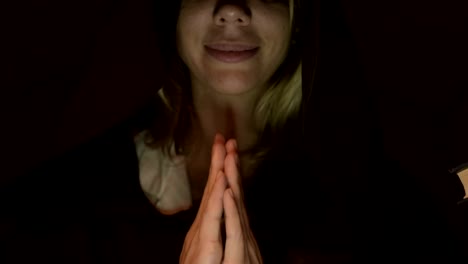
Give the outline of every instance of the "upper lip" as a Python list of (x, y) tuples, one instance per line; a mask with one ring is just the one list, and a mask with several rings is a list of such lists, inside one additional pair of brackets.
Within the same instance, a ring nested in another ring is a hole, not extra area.
[(241, 51), (252, 50), (258, 48), (258, 45), (246, 43), (234, 42), (218, 42), (214, 43), (206, 44), (205, 46), (212, 49), (223, 51)]

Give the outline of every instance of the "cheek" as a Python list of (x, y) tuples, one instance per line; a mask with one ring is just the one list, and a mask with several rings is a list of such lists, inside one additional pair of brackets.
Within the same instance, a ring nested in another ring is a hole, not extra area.
[(190, 47), (194, 45), (190, 45), (192, 37), (191, 34), (190, 25), (187, 20), (181, 19), (179, 22), (177, 26), (176, 33), (176, 39), (177, 51), (182, 60), (187, 64), (187, 60), (189, 55), (190, 55)]
[(277, 19), (278, 23), (274, 26), (276, 34), (277, 34), (278, 38), (282, 40), (282, 41), (280, 42), (289, 44), (291, 37), (291, 33), (292, 33), (289, 19), (284, 18), (282, 19)]
[(177, 48), (179, 55), (184, 61), (187, 65), (187, 60), (197, 55), (198, 44), (201, 43), (203, 33), (206, 26), (206, 15), (203, 10), (196, 10), (187, 8), (187, 10), (181, 11), (177, 25), (176, 32), (176, 40)]
[(257, 29), (258, 33), (262, 36), (262, 31), (265, 38), (265, 40), (271, 43), (273, 49), (272, 51), (277, 55), (281, 55), (284, 51), (288, 49), (290, 41), (291, 34), (289, 14), (289, 8), (280, 8), (282, 9), (270, 10), (263, 12), (261, 18), (258, 22), (259, 27)]
[(273, 48), (274, 48), (273, 54), (274, 52), (276, 56), (276, 58), (282, 62), (287, 54), (290, 46), (291, 38), (291, 32), (290, 28), (289, 23), (275, 23), (269, 30), (270, 34), (270, 38), (274, 44)]

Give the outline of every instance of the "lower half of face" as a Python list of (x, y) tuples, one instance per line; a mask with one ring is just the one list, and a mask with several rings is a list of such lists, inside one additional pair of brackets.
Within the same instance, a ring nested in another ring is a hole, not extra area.
[(242, 94), (255, 89), (262, 89), (266, 87), (268, 82), (285, 58), (288, 51), (290, 40), (289, 15), (289, 8), (276, 4), (268, 4), (258, 1), (257, 6), (252, 6), (252, 19), (249, 25), (237, 28), (233, 26), (213, 26), (213, 20), (210, 16), (211, 12), (205, 12), (202, 7), (198, 8), (194, 7), (187, 10), (182, 10), (179, 18), (177, 30), (177, 42), (179, 55), (190, 71), (193, 86), (211, 89), (224, 94)]
[[(193, 60), (189, 58), (183, 59), (190, 71), (192, 84), (195, 86), (214, 90), (220, 93), (233, 95), (246, 93), (255, 89), (265, 89), (268, 82), (283, 60), (285, 55), (286, 51), (275, 54), (265, 54), (259, 47), (248, 56), (244, 54), (235, 54), (235, 52), (223, 52), (216, 54), (209, 50), (200, 51), (200, 56)], [(243, 57), (240, 61), (232, 62), (227, 60), (238, 60)]]

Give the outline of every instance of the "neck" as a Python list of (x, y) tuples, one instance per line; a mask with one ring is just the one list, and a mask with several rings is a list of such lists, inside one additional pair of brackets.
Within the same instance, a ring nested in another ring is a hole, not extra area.
[(196, 117), (194, 128), (198, 139), (201, 140), (200, 144), (211, 146), (214, 137), (216, 133), (222, 133), (226, 139), (234, 138), (237, 140), (239, 151), (241, 152), (254, 146), (258, 138), (258, 132), (256, 128), (256, 123), (254, 119), (254, 114), (255, 106), (262, 91), (254, 90), (241, 94), (234, 95), (224, 94), (208, 89), (204, 89), (200, 87), (193, 87), (193, 100)]

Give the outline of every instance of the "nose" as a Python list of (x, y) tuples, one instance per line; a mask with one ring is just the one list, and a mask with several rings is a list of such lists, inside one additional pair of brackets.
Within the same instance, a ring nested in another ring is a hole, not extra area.
[(247, 6), (238, 4), (224, 4), (220, 6), (219, 5), (214, 15), (215, 24), (219, 26), (231, 25), (246, 26), (250, 24), (251, 18), (251, 14), (249, 9)]

